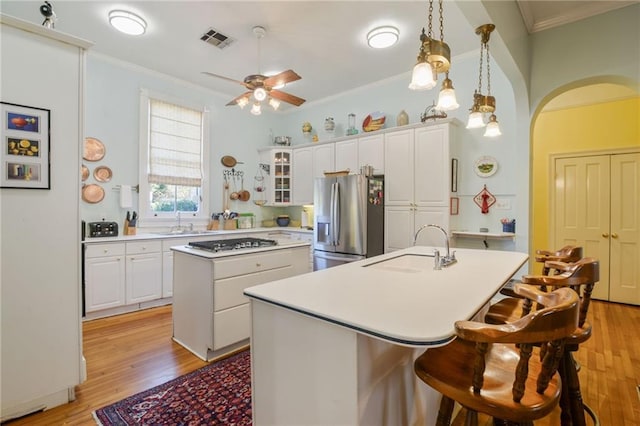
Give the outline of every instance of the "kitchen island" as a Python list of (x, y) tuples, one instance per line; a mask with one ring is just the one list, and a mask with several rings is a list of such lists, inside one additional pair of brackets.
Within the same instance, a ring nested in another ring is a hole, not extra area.
[(243, 293), (251, 299), (252, 327), (251, 337), (253, 416), (254, 425), (434, 425), (440, 396), (414, 377), (412, 361), (426, 349), (445, 344), (454, 337), (454, 321), (474, 318), (484, 309), (493, 296), (528, 259), (524, 253), (462, 249), (456, 251), (457, 263), (440, 270), (434, 270), (433, 247), (413, 247), (365, 260), (249, 288)]
[[(250, 325), (250, 311), (249, 302), (242, 292), (248, 287), (305, 273), (310, 271), (309, 257), (310, 243), (302, 241), (286, 241), (282, 240), (271, 246), (243, 246), (236, 249), (224, 249), (213, 251), (196, 248), (189, 245), (182, 245), (170, 247), (174, 254), (173, 259), (173, 340), (181, 345), (203, 360), (208, 361), (241, 348), (249, 343)], [(247, 238), (255, 243), (276, 241), (251, 238)], [(227, 241), (239, 240), (215, 240), (216, 244)]]

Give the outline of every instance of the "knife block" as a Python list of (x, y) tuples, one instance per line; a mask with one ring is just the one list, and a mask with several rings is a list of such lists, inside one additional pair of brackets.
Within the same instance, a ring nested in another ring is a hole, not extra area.
[(136, 235), (136, 227), (133, 227), (129, 226), (129, 221), (125, 219), (124, 223), (123, 232), (124, 235)]
[(207, 228), (207, 230), (219, 230), (219, 220), (212, 220), (208, 223)]

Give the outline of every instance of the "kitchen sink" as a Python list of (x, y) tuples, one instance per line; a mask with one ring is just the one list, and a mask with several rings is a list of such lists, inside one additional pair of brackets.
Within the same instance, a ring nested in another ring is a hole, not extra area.
[(369, 268), (379, 269), (397, 272), (412, 273), (419, 273), (428, 270), (434, 270), (433, 254), (406, 254), (363, 266)]

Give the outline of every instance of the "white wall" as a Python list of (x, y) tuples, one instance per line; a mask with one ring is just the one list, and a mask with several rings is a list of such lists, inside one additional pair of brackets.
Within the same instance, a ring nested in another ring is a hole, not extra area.
[[(89, 222), (104, 219), (122, 224), (127, 210), (119, 208), (119, 193), (112, 188), (122, 184), (138, 185), (139, 119), (139, 89), (145, 89), (194, 104), (204, 105), (209, 110), (211, 143), (210, 156), (211, 172), (210, 213), (222, 211), (222, 173), (225, 168), (219, 161), (222, 156), (231, 155), (244, 164), (237, 164), (236, 169), (245, 172), (245, 186), (250, 186), (257, 171), (258, 157), (257, 148), (267, 144), (270, 122), (275, 115), (266, 113), (258, 117), (236, 107), (225, 107), (228, 97), (149, 70), (103, 56), (90, 53), (87, 60), (87, 101), (85, 135), (100, 139), (106, 147), (106, 155), (100, 162), (83, 162), (92, 171), (99, 165), (106, 165), (113, 170), (113, 179), (103, 185), (106, 193), (104, 200), (93, 205), (82, 201), (81, 210), (82, 218)], [(260, 208), (251, 202), (234, 201), (230, 207), (235, 211), (260, 213)], [(132, 210), (138, 210), (138, 194), (134, 193)], [(85, 183), (97, 183), (91, 175)]]
[(82, 105), (82, 82), (84, 67), (84, 49), (36, 34), (46, 32), (39, 26), (25, 24), (33, 33), (9, 26), (3, 16), (1, 28), (1, 98), (6, 102), (50, 109), (51, 145), (51, 190), (17, 189), (0, 189), (1, 271), (1, 382), (2, 419), (37, 408), (50, 407), (67, 402), (70, 389), (81, 381), (81, 338), (79, 190), (80, 184), (79, 170)]

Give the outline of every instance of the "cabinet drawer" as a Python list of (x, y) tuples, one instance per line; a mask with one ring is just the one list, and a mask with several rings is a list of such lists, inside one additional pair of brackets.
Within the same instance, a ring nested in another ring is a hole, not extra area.
[(289, 265), (281, 268), (273, 269), (266, 271), (237, 276), (219, 280), (214, 283), (214, 311), (217, 312), (221, 310), (247, 303), (248, 299), (243, 294), (244, 289), (257, 285), (272, 281), (289, 277), (294, 275), (295, 271), (293, 267)]
[(215, 262), (214, 271), (214, 280), (264, 271), (272, 269), (279, 268), (291, 265), (292, 254), (291, 250), (284, 249), (271, 251), (267, 253), (260, 253), (253, 255), (243, 255), (220, 260)]
[(147, 241), (131, 242), (126, 242), (126, 255), (137, 254), (141, 254), (161, 251), (161, 241), (157, 240), (145, 240)]
[(213, 322), (214, 326), (213, 335), (213, 351), (241, 341), (250, 337), (250, 325), (251, 321), (250, 304), (246, 304), (214, 313), (214, 317)]
[(94, 257), (115, 256), (125, 255), (125, 243), (108, 243), (106, 244), (94, 244), (86, 245), (85, 253), (85, 257), (90, 258)]

